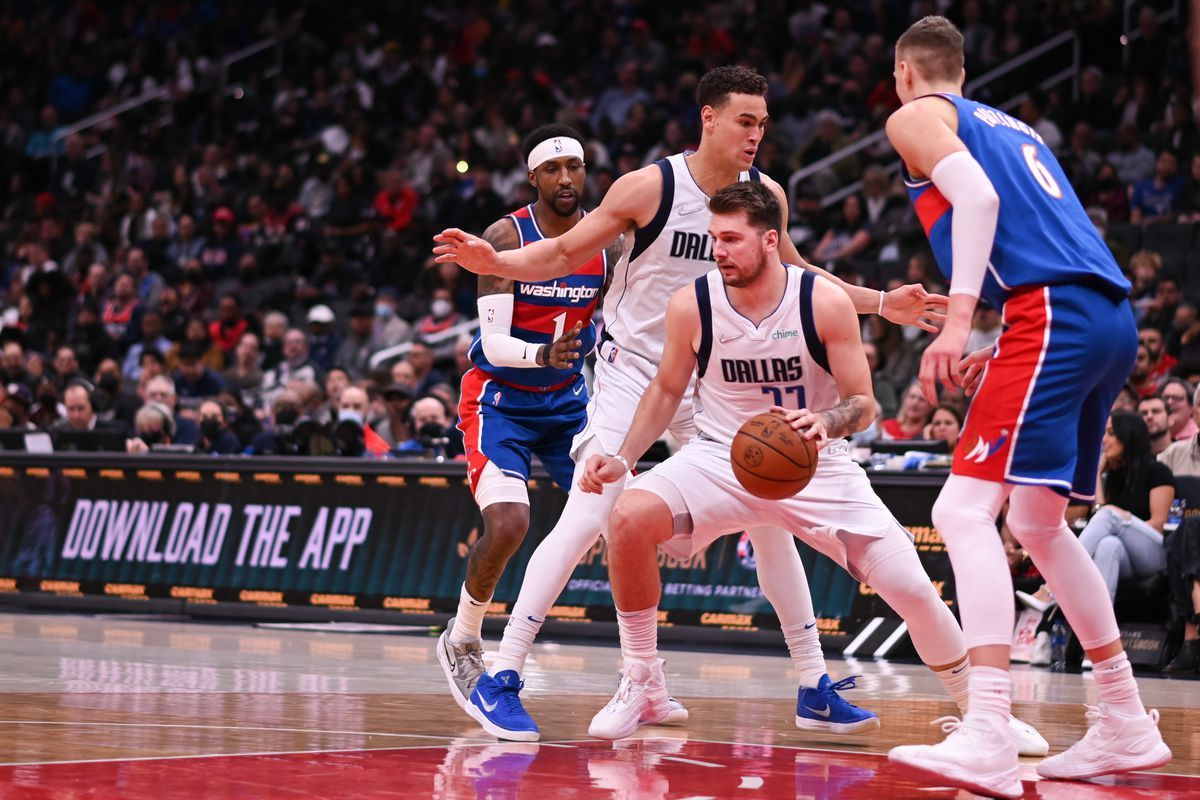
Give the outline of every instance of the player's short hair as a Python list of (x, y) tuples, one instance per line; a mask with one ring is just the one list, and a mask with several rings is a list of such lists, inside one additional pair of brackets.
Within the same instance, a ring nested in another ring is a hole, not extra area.
[(770, 230), (781, 231), (782, 211), (778, 200), (773, 192), (760, 182), (750, 181), (742, 181), (727, 186), (717, 192), (710, 201), (710, 212), (715, 215), (726, 215), (744, 212), (749, 222), (762, 231)]
[(896, 42), (896, 51), (905, 60), (913, 64), (920, 75), (927, 80), (957, 81), (962, 72), (964, 60), (964, 39), (958, 28), (943, 16), (927, 16), (912, 24)]
[(522, 161), (527, 162), (532, 151), (538, 144), (549, 139), (558, 138), (572, 138), (583, 144), (584, 140), (580, 133), (570, 126), (559, 124), (548, 124), (537, 127), (524, 137), (522, 144)]
[(716, 67), (705, 74), (698, 83), (696, 91), (697, 104), (701, 108), (707, 105), (717, 109), (723, 106), (731, 94), (765, 96), (768, 88), (767, 80), (754, 69), (742, 66), (733, 65)]

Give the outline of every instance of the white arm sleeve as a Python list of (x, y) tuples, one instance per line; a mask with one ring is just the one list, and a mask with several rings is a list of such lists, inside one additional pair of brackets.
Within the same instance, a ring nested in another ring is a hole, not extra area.
[(511, 331), (514, 303), (514, 296), (510, 292), (480, 296), (476, 302), (479, 313), (481, 346), (489, 362), (498, 367), (531, 368), (540, 366), (536, 360), (541, 345), (528, 343), (511, 335)]
[(951, 236), (952, 244), (952, 273), (949, 294), (965, 294), (978, 298), (990, 259), (998, 219), (999, 199), (994, 187), (978, 162), (966, 150), (959, 150), (945, 157), (931, 170), (930, 177), (937, 188), (953, 208)]

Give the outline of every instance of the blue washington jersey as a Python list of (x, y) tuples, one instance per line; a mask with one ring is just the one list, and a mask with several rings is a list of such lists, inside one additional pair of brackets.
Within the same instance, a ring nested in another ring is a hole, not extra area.
[[(981, 294), (995, 309), (1001, 309), (1014, 290), (1028, 286), (1084, 283), (1115, 297), (1127, 295), (1131, 287), (1086, 213), (1057, 160), (1034, 129), (1001, 111), (957, 95), (939, 94), (958, 110), (958, 136), (990, 179), (999, 198), (999, 213), (993, 248)], [(904, 171), (909, 194), (944, 276), (952, 278), (951, 224), (953, 208), (928, 178), (916, 181)]]
[[(582, 322), (580, 356), (569, 369), (556, 369), (551, 367), (519, 368), (493, 366), (486, 358), (478, 334), (467, 352), (473, 363), (489, 376), (506, 385), (536, 391), (542, 391), (567, 385), (581, 372), (585, 356), (596, 344), (596, 328), (592, 319), (594, 310), (600, 298), (608, 268), (607, 251), (602, 251), (568, 276), (540, 282), (516, 281), (513, 288), (514, 304), (511, 336), (535, 344), (549, 344), (578, 322)], [(539, 229), (531, 205), (509, 215), (517, 230), (521, 247), (545, 238)]]

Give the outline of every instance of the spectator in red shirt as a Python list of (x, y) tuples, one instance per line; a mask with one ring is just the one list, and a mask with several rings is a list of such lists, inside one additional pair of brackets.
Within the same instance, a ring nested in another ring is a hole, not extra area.
[(1128, 384), (1136, 391), (1138, 399), (1156, 395), (1158, 390), (1158, 384), (1151, 376), (1151, 357), (1148, 348), (1143, 344), (1139, 344), (1135, 364), (1130, 374)]
[(925, 398), (918, 380), (910, 383), (903, 396), (897, 416), (883, 421), (880, 427), (884, 438), (894, 440), (916, 439), (924, 435), (925, 426), (929, 423), (932, 409), (930, 403)]
[(1147, 348), (1150, 358), (1149, 377), (1156, 385), (1161, 385), (1179, 361), (1165, 351), (1163, 333), (1156, 327), (1148, 323), (1144, 323), (1139, 326), (1138, 335), (1139, 344), (1143, 345)]
[(227, 356), (233, 352), (242, 336), (249, 330), (249, 322), (244, 316), (240, 298), (236, 294), (226, 293), (220, 299), (218, 308), (217, 319), (209, 324), (209, 335), (213, 341)]
[(409, 228), (419, 203), (419, 198), (415, 190), (406, 183), (400, 170), (392, 169), (386, 172), (383, 178), (383, 186), (374, 199), (374, 209), (388, 231), (399, 232)]

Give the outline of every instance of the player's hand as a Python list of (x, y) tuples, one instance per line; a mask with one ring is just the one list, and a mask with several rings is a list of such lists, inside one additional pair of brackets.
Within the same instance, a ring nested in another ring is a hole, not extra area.
[(627, 472), (625, 465), (620, 461), (610, 456), (592, 455), (588, 459), (584, 474), (580, 480), (580, 490), (589, 493), (601, 494), (605, 484), (615, 483), (625, 476)]
[(969, 331), (951, 327), (944, 329), (925, 350), (922, 356), (919, 371), (919, 379), (923, 393), (930, 404), (936, 406), (938, 402), (938, 384), (948, 387), (956, 386), (959, 368)]
[(885, 319), (898, 324), (910, 324), (935, 334), (945, 320), (948, 298), (944, 295), (928, 293), (921, 284), (910, 284), (891, 290), (885, 294), (883, 306), (883, 315)]
[(774, 406), (769, 410), (773, 413), (783, 416), (791, 427), (806, 439), (814, 440), (817, 448), (823, 447), (828, 441), (828, 433), (825, 421), (819, 414), (808, 409), (790, 410), (778, 406)]
[(499, 256), (491, 244), (482, 238), (474, 236), (456, 228), (449, 228), (433, 237), (439, 244), (432, 249), (437, 263), (456, 263), (471, 272), (485, 275), (494, 274), (499, 266)]
[(548, 365), (556, 369), (569, 369), (579, 357), (579, 349), (582, 345), (582, 341), (576, 338), (582, 330), (582, 322), (577, 322), (573, 327), (553, 342), (548, 348), (547, 357)]
[(967, 396), (972, 396), (977, 389), (982, 373), (993, 353), (993, 347), (984, 347), (972, 352), (960, 361), (957, 372), (957, 381)]

